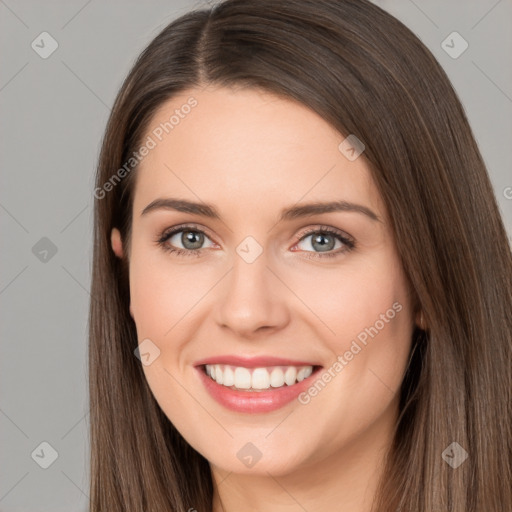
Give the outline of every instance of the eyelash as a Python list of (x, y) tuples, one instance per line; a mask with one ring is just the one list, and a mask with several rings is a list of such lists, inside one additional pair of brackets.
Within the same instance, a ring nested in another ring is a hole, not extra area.
[[(310, 251), (305, 251), (308, 255), (304, 257), (312, 259), (331, 257), (336, 257), (352, 250), (356, 247), (355, 242), (347, 237), (342, 235), (342, 232), (327, 226), (321, 226), (317, 228), (308, 230), (299, 234), (297, 239), (296, 244), (300, 242), (309, 235), (316, 234), (331, 234), (344, 244), (345, 248), (335, 252), (317, 253)], [(191, 250), (187, 249), (174, 248), (166, 243), (172, 236), (183, 231), (189, 231), (202, 234), (209, 238), (207, 234), (201, 229), (195, 225), (191, 224), (187, 225), (183, 225), (173, 228), (169, 231), (165, 231), (157, 238), (156, 243), (165, 251), (171, 253), (177, 256), (201, 256), (204, 249)]]

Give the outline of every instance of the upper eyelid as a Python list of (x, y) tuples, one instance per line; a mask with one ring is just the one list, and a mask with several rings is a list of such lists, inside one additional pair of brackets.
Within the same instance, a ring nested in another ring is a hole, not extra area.
[(178, 232), (188, 230), (201, 232), (208, 236), (209, 230), (204, 227), (199, 225), (193, 224), (186, 224), (182, 225), (179, 225), (164, 229), (161, 233), (162, 238), (178, 233)]
[(297, 235), (299, 240), (303, 238), (304, 236), (308, 236), (317, 232), (325, 232), (344, 238), (348, 239), (352, 241), (353, 237), (347, 233), (342, 230), (341, 229), (323, 225), (319, 225), (318, 227), (314, 228), (305, 228), (301, 230), (299, 235)]

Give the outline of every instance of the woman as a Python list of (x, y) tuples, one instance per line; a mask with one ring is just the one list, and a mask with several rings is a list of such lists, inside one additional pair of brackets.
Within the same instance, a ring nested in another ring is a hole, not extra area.
[(511, 422), (512, 256), (487, 173), (461, 104), (442, 69), (422, 43), (400, 22), (368, 1), (228, 0), (209, 10), (192, 12), (171, 23), (143, 51), (120, 90), (106, 130), (96, 178), (95, 235), (90, 318), (91, 511), (174, 511), (291, 510), (499, 512), (512, 509)]

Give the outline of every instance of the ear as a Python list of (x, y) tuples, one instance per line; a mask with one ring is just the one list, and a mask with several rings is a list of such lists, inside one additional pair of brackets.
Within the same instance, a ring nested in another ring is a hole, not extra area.
[(123, 250), (121, 236), (119, 231), (117, 228), (113, 228), (111, 232), (111, 243), (113, 251), (117, 257), (122, 259), (123, 257)]
[(422, 310), (421, 310), (416, 313), (415, 320), (416, 325), (423, 331), (427, 330), (427, 326), (426, 324), (425, 317)]
[[(122, 241), (120, 232), (117, 228), (113, 228), (111, 232), (111, 243), (112, 249), (115, 254), (118, 258), (122, 259), (124, 255)], [(132, 309), (131, 300), (130, 302), (129, 311), (132, 318), (134, 317)]]

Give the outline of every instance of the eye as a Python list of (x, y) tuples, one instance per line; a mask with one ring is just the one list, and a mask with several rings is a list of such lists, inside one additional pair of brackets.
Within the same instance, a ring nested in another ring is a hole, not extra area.
[[(306, 252), (313, 252), (314, 254), (307, 256), (312, 258), (325, 257), (333, 257), (349, 251), (355, 247), (355, 243), (342, 232), (326, 226), (321, 227), (301, 233), (299, 243), (295, 245)], [(335, 252), (330, 252), (336, 249), (341, 249)]]
[(185, 256), (194, 255), (198, 256), (202, 253), (203, 245), (206, 240), (210, 240), (210, 245), (208, 247), (214, 246), (213, 242), (208, 238), (204, 231), (194, 226), (187, 225), (189, 226), (179, 226), (163, 233), (156, 242), (165, 250), (178, 255)]

